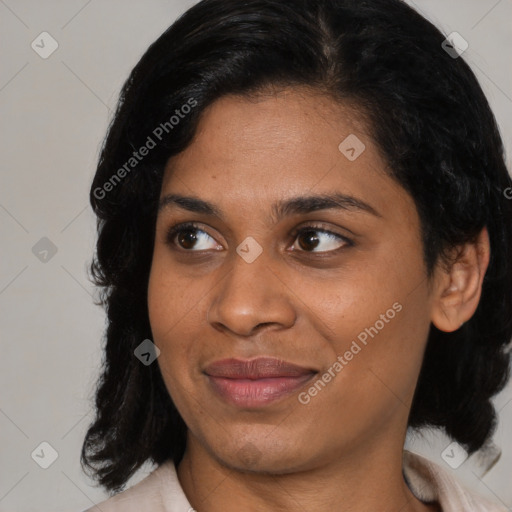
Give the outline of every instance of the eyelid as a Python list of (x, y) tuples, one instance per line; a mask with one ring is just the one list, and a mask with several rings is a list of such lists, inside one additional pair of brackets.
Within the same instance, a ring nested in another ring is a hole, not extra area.
[[(321, 223), (310, 222), (310, 223), (299, 226), (292, 231), (291, 236), (295, 239), (297, 235), (308, 230), (317, 231), (331, 235), (339, 238), (344, 241), (347, 245), (354, 246), (354, 241), (346, 236), (341, 234), (326, 227)], [(335, 250), (331, 251), (324, 251), (324, 253), (333, 253), (337, 251)]]

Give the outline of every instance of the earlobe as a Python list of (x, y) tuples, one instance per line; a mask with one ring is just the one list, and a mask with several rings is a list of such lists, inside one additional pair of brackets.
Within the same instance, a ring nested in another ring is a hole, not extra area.
[(464, 322), (469, 320), (477, 309), (481, 294), (483, 280), (490, 260), (490, 244), (487, 229), (484, 227), (474, 242), (470, 242), (457, 248), (453, 255), (453, 260), (446, 266), (439, 266), (436, 270), (438, 276), (434, 290), (431, 321), (440, 330), (446, 332), (452, 332), (460, 328)]

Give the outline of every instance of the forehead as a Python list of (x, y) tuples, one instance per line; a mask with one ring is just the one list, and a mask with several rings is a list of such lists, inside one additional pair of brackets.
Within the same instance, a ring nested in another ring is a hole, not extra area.
[(248, 97), (231, 95), (222, 97), (203, 111), (193, 142), (181, 154), (173, 159), (175, 169), (180, 167), (180, 160), (195, 161), (207, 158), (211, 166), (216, 165), (230, 167), (246, 168), (254, 163), (265, 162), (264, 169), (269, 169), (269, 174), (274, 167), (284, 164), (283, 172), (291, 167), (287, 162), (295, 164), (306, 157), (309, 163), (316, 158), (319, 164), (323, 163), (327, 154), (338, 158), (340, 154), (337, 149), (340, 142), (351, 134), (358, 133), (362, 139), (368, 139), (361, 114), (354, 109), (340, 104), (320, 93), (314, 93), (306, 89), (286, 89), (278, 92), (263, 92)]
[(387, 175), (385, 162), (371, 139), (362, 115), (352, 107), (343, 105), (324, 95), (303, 90), (288, 89), (277, 93), (264, 93), (253, 97), (227, 96), (220, 98), (204, 111), (191, 144), (181, 153), (170, 159), (165, 170), (161, 196), (172, 193), (190, 196), (198, 196), (212, 203), (222, 204), (233, 211), (243, 212), (250, 207), (268, 207), (279, 199), (300, 195), (325, 194), (336, 192), (363, 199), (377, 210), (384, 209), (389, 202), (411, 201), (400, 186)]

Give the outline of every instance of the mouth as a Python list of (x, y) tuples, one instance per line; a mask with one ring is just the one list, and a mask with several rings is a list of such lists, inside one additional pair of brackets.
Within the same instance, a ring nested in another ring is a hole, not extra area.
[(276, 358), (262, 357), (250, 360), (228, 359), (216, 361), (205, 368), (204, 372), (208, 378), (212, 390), (225, 401), (235, 406), (247, 408), (255, 408), (270, 404), (299, 390), (307, 382), (317, 374), (315, 370), (287, 362)]

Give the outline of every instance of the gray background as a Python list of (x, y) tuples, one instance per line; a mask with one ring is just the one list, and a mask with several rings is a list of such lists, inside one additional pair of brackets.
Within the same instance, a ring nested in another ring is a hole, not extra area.
[[(0, 511), (81, 511), (106, 497), (80, 472), (79, 453), (85, 430), (92, 417), (91, 400), (101, 358), (100, 341), (104, 325), (103, 310), (93, 305), (94, 290), (87, 278), (87, 265), (94, 250), (95, 224), (88, 203), (88, 193), (100, 145), (115, 106), (120, 87), (148, 45), (155, 40), (192, 1), (160, 0), (129, 2), (118, 0), (19, 0), (0, 0), (0, 121), (1, 125), (0, 230), (2, 245), (0, 264), (0, 315), (1, 333), (0, 386)], [(512, 121), (512, 83), (510, 57), (512, 46), (512, 0), (415, 0), (414, 5), (447, 34), (457, 30), (470, 44), (464, 56), (476, 73), (496, 115), (505, 140), (510, 168)], [(476, 490), (512, 507), (512, 386), (496, 398), (501, 423), (493, 441), (502, 449), (501, 459), (482, 479), (483, 467), (474, 455), (453, 472)], [(408, 446), (447, 467), (440, 454), (450, 442), (437, 433), (408, 439)], [(42, 59), (30, 46), (43, 30), (49, 32), (60, 46), (48, 59)], [(49, 460), (49, 450), (38, 446), (45, 441), (55, 449), (59, 456), (48, 469), (42, 469), (31, 456), (35, 449), (40, 461)], [(139, 481), (151, 468), (147, 465), (131, 482)], [(46, 236), (58, 251), (53, 256), (49, 242), (41, 239)]]

